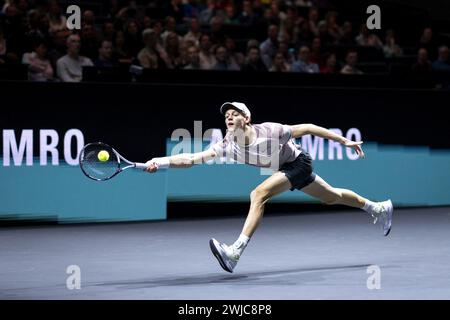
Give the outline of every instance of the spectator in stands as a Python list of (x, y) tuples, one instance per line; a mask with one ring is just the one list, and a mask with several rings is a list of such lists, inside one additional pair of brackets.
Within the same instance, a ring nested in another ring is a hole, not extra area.
[(165, 7), (164, 12), (165, 10), (165, 17), (170, 16), (174, 18), (177, 24), (179, 24), (183, 22), (183, 14), (184, 14), (182, 5), (181, 4), (181, 0), (169, 0)]
[(386, 33), (386, 42), (384, 46), (383, 45), (383, 50), (385, 57), (390, 58), (395, 57), (399, 57), (403, 55), (403, 51), (400, 46), (396, 43), (395, 35), (393, 31), (394, 30), (388, 30)]
[(82, 18), (82, 22), (83, 24), (87, 24), (95, 26), (95, 15), (93, 11), (91, 10), (85, 10), (83, 13)]
[(125, 34), (125, 38), (126, 46), (128, 50), (132, 56), (136, 56), (136, 55), (142, 47), (142, 40), (141, 36), (139, 32), (139, 27), (136, 21), (134, 20), (130, 20), (126, 25)]
[(320, 68), (320, 73), (325, 74), (334, 74), (338, 73), (337, 64), (337, 59), (335, 54), (334, 53), (330, 53), (325, 56), (325, 64), (324, 66)]
[(268, 3), (266, 2), (265, 5), (269, 4), (269, 5), (274, 2), (281, 2), (279, 1), (261, 0), (252, 0), (252, 7), (253, 11), (256, 15), (258, 18), (258, 19), (262, 17), (264, 13), (264, 6), (262, 2), (264, 1), (270, 1), (270, 3)]
[(291, 68), (292, 73), (293, 72), (308, 73), (318, 73), (320, 72), (319, 67), (317, 64), (311, 62), (310, 57), (311, 57), (311, 53), (309, 47), (305, 46), (301, 46), (299, 50), (298, 57), (298, 61), (294, 62)]
[(428, 27), (423, 30), (418, 46), (418, 48), (424, 48), (427, 50), (429, 58), (433, 60), (437, 58), (437, 49), (438, 45), (435, 39), (432, 28)]
[(278, 52), (275, 56), (273, 61), (272, 66), (269, 70), (271, 72), (287, 72), (289, 71), (289, 67), (286, 63), (284, 56), (281, 52)]
[(189, 70), (197, 70), (201, 68), (200, 63), (199, 55), (199, 51), (197, 47), (194, 45), (192, 45), (187, 48), (187, 64), (184, 68), (184, 69)]
[(256, 25), (257, 23), (259, 18), (257, 14), (253, 11), (253, 8), (252, 1), (248, 0), (244, 0), (243, 3), (242, 11), (238, 18), (240, 24), (245, 25), (243, 26)]
[(329, 11), (326, 15), (325, 19), (327, 31), (327, 38), (329, 43), (333, 44), (338, 43), (341, 37), (341, 29), (338, 24), (337, 21), (338, 14), (334, 11)]
[(305, 20), (303, 18), (299, 19), (296, 9), (288, 6), (286, 17), (282, 21), (280, 28), (280, 39), (286, 41), (290, 44), (295, 45), (298, 41), (298, 37), (300, 30), (299, 25), (301, 20)]
[(238, 25), (239, 23), (238, 17), (236, 13), (235, 5), (232, 2), (225, 7), (225, 11), (224, 24), (231, 25)]
[(111, 21), (107, 21), (103, 24), (102, 29), (102, 40), (107, 40), (113, 43), (115, 35), (115, 30), (114, 25)]
[(313, 63), (317, 64), (319, 67), (319, 68), (325, 64), (325, 61), (323, 55), (321, 43), (321, 39), (318, 37), (317, 37), (313, 39), (311, 46), (311, 52), (310, 61)]
[(321, 44), (322, 42), (325, 46), (326, 45), (334, 44), (335, 40), (330, 35), (328, 31), (328, 27), (327, 24), (325, 20), (321, 20), (318, 25), (319, 33), (318, 37), (321, 39)]
[(347, 53), (345, 66), (341, 69), (340, 73), (343, 74), (362, 74), (364, 73), (360, 70), (356, 68), (356, 67), (358, 60), (358, 53), (355, 51), (352, 51), (352, 50)]
[(149, 28), (154, 30), (157, 39), (157, 43), (162, 46), (164, 46), (164, 42), (162, 38), (162, 35), (164, 30), (163, 25), (161, 21), (154, 21), (152, 24), (152, 28)]
[(280, 26), (282, 22), (286, 17), (286, 13), (280, 10), (279, 3), (275, 1), (274, 1), (270, 3), (270, 8), (265, 11), (264, 15), (266, 16), (266, 12), (267, 12), (267, 16), (266, 20), (270, 26), (271, 23), (272, 24), (279, 26)]
[(307, 25), (308, 23), (309, 29), (313, 34), (315, 36), (319, 36), (319, 31), (318, 27), (319, 21), (319, 12), (317, 8), (316, 7), (312, 7), (309, 9), (308, 16), (308, 20), (306, 20)]
[(112, 42), (108, 40), (103, 40), (99, 49), (98, 50), (98, 58), (94, 61), (94, 65), (98, 67), (116, 67), (118, 63), (114, 60), (112, 55), (113, 51)]
[(148, 16), (147, 15), (145, 16), (144, 17), (142, 21), (142, 26), (144, 30), (150, 28), (152, 28), (153, 23), (152, 19)]
[(290, 70), (292, 65), (295, 61), (294, 49), (293, 48), (291, 49), (286, 41), (281, 41), (279, 42), (279, 46), (278, 53), (284, 54), (283, 55), (285, 63), (288, 67), (289, 71)]
[(200, 63), (201, 69), (206, 70), (212, 70), (217, 61), (215, 57), (211, 52), (212, 44), (209, 35), (205, 34), (203, 34), (200, 38), (200, 54), (199, 52)]
[(37, 10), (33, 9), (28, 12), (28, 31), (26, 32), (27, 40), (27, 46), (33, 43), (34, 39), (39, 38), (48, 38), (49, 36), (48, 29), (49, 31), (48, 23), (45, 28), (41, 29), (40, 26), (40, 22), (39, 24), (42, 14)]
[(129, 52), (126, 46), (125, 39), (125, 35), (123, 31), (119, 30), (116, 34), (113, 43), (113, 59), (119, 63), (121, 65), (130, 65), (132, 62), (133, 58), (131, 54)]
[(62, 31), (58, 31), (53, 34), (50, 41), (52, 49), (51, 48), (48, 52), (48, 57), (54, 70), (56, 70), (56, 69), (57, 60), (59, 59), (66, 54), (67, 48), (67, 37), (71, 34), (70, 31), (66, 30), (60, 30)]
[(215, 16), (216, 12), (216, 7), (215, 0), (207, 0), (207, 5), (205, 9), (201, 11), (198, 18), (201, 25), (208, 25), (210, 24), (210, 20)]
[(277, 25), (271, 25), (268, 27), (268, 31), (267, 33), (268, 37), (265, 41), (261, 43), (260, 47), (261, 55), (263, 61), (266, 66), (267, 69), (271, 68), (272, 60), (278, 50), (278, 35), (279, 29)]
[(49, 11), (47, 17), (48, 17), (49, 27), (49, 31), (50, 33), (54, 33), (58, 31), (65, 30), (67, 27), (67, 20), (65, 16), (61, 13), (61, 8), (59, 5), (57, 0), (51, 0), (49, 4)]
[(312, 7), (313, 5), (313, 1), (309, 0), (295, 0), (295, 2), (294, 2), (296, 6), (303, 7)]
[(248, 52), (248, 51), (250, 48), (255, 46), (260, 47), (260, 42), (256, 39), (250, 39), (247, 41), (246, 50), (247, 54)]
[(82, 45), (81, 46), (81, 55), (86, 56), (92, 59), (95, 59), (98, 53), (99, 43), (99, 39), (94, 26), (90, 24), (89, 24), (84, 23), (82, 27), (80, 36)]
[(199, 1), (193, 0), (187, 0), (183, 5), (183, 13), (184, 19), (188, 21), (191, 19), (195, 19), (198, 17), (200, 10), (199, 4), (197, 2)]
[(267, 69), (261, 58), (259, 46), (253, 46), (248, 49), (245, 65), (244, 63), (244, 65), (241, 70), (245, 71), (256, 72), (263, 72), (267, 71)]
[(347, 21), (342, 25), (342, 34), (340, 39), (339, 40), (339, 44), (344, 45), (355, 45), (355, 43), (353, 33), (353, 26), (351, 22)]
[(166, 37), (165, 46), (165, 50), (167, 54), (169, 62), (168, 64), (168, 68), (173, 69), (177, 69), (182, 68), (185, 62), (186, 61), (183, 61), (181, 53), (180, 46), (179, 36), (174, 32), (170, 32)]
[(432, 71), (432, 66), (431, 62), (428, 57), (428, 53), (426, 48), (420, 48), (418, 52), (417, 62), (412, 66), (412, 70), (414, 74), (422, 75), (426, 75), (431, 73)]
[(197, 19), (193, 18), (190, 22), (190, 28), (189, 30), (183, 38), (183, 41), (188, 41), (190, 40), (194, 42), (194, 44), (198, 46), (199, 45), (199, 41), (201, 34), (199, 21)]
[(166, 38), (169, 34), (174, 33), (176, 34), (176, 21), (174, 17), (168, 16), (165, 20), (165, 29), (163, 33), (162, 31), (161, 38), (164, 45), (166, 41)]
[(215, 48), (215, 51), (216, 63), (212, 70), (231, 71), (237, 71), (240, 69), (238, 65), (234, 63), (229, 60), (228, 53), (226, 47), (222, 45), (220, 45)]
[(6, 59), (7, 47), (6, 41), (3, 31), (0, 25), (0, 65), (6, 63)]
[(215, 44), (223, 44), (225, 40), (225, 35), (223, 29), (223, 18), (219, 16), (216, 16), (211, 19), (210, 26), (210, 38), (212, 43)]
[(244, 64), (245, 60), (245, 56), (241, 53), (236, 51), (236, 45), (234, 40), (230, 37), (226, 37), (225, 42), (225, 47), (227, 48), (228, 56), (230, 60), (230, 62), (239, 66), (240, 67)]
[(49, 26), (49, 31), (50, 33), (54, 33), (58, 31), (65, 30), (66, 28), (67, 21), (65, 16), (61, 13), (61, 9), (59, 5), (57, 0), (51, 0), (49, 3), (49, 10), (48, 14)]
[(368, 46), (369, 38), (369, 31), (366, 24), (361, 24), (359, 34), (355, 37), (355, 41), (357, 45), (364, 46)]
[(444, 45), (445, 46), (440, 46), (438, 50), (438, 58), (437, 60), (433, 62), (432, 67), (433, 71), (438, 72), (450, 72), (449, 50), (449, 48), (448, 47)]
[[(310, 25), (308, 21), (309, 20), (301, 20), (299, 23), (298, 42), (298, 46), (306, 45), (310, 44), (315, 35), (315, 33), (310, 29)], [(317, 35), (319, 35), (319, 31), (318, 30)]]
[(45, 37), (49, 37), (54, 36), (54, 34), (59, 32), (62, 31), (66, 33), (66, 35), (69, 31), (67, 29), (63, 29), (59, 31), (53, 32), (55, 33), (50, 33), (50, 24), (49, 19), (47, 14), (39, 13), (37, 18), (38, 20), (38, 29), (41, 34)]
[(157, 39), (157, 35), (153, 29), (144, 29), (142, 36), (145, 46), (138, 54), (138, 59), (142, 67), (150, 69), (166, 69), (171, 66), (167, 54), (164, 49), (158, 44)]
[(382, 41), (380, 40), (378, 36), (372, 33), (370, 33), (366, 25), (367, 24), (362, 24), (360, 28), (360, 32), (356, 38), (355, 39), (356, 43), (361, 46), (372, 47), (379, 49), (382, 49), (383, 45)]
[(36, 38), (33, 44), (33, 51), (30, 53), (25, 53), (22, 59), (22, 63), (28, 65), (28, 80), (35, 81), (40, 81), (42, 82), (54, 79), (53, 78), (54, 72), (50, 62), (46, 56), (47, 54), (47, 45), (43, 38)]
[(57, 75), (60, 80), (64, 82), (80, 82), (82, 79), (82, 67), (87, 66), (93, 66), (92, 62), (89, 58), (85, 57), (79, 55), (81, 45), (81, 41), (79, 36), (74, 34), (75, 35), (70, 35), (67, 39), (67, 54), (61, 58), (57, 62)]

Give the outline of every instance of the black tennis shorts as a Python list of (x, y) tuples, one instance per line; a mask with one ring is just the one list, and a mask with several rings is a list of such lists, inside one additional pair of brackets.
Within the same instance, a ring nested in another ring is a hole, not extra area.
[(310, 155), (306, 151), (302, 150), (300, 154), (294, 161), (284, 164), (280, 167), (279, 171), (284, 172), (286, 176), (290, 182), (292, 186), (291, 191), (297, 189), (299, 190), (305, 187), (311, 183), (315, 180), (316, 175), (313, 171), (312, 159)]

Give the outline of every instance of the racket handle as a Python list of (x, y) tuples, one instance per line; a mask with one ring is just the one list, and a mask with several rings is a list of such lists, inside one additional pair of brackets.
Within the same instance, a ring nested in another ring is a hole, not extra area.
[(149, 166), (144, 163), (135, 163), (135, 168), (138, 169), (144, 170), (145, 169)]

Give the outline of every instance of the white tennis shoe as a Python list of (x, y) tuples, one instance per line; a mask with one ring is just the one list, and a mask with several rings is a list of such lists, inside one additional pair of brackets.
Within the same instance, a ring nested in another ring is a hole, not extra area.
[(240, 256), (234, 249), (232, 246), (228, 246), (225, 244), (219, 242), (213, 238), (209, 242), (211, 250), (213, 254), (217, 259), (221, 267), (226, 271), (232, 273), (236, 265), (239, 260)]
[(386, 236), (390, 233), (392, 223), (393, 207), (392, 201), (389, 198), (389, 200), (377, 203), (379, 204), (379, 211), (371, 215), (374, 217), (374, 222), (372, 223), (376, 224), (378, 220), (379, 220), (383, 227), (383, 232), (385, 237)]

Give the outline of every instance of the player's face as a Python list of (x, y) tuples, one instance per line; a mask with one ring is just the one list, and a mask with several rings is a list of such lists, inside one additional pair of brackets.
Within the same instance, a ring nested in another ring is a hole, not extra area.
[(226, 126), (229, 131), (235, 132), (240, 129), (244, 131), (245, 125), (248, 122), (246, 117), (239, 112), (233, 109), (230, 109), (226, 111), (225, 116), (225, 122)]

